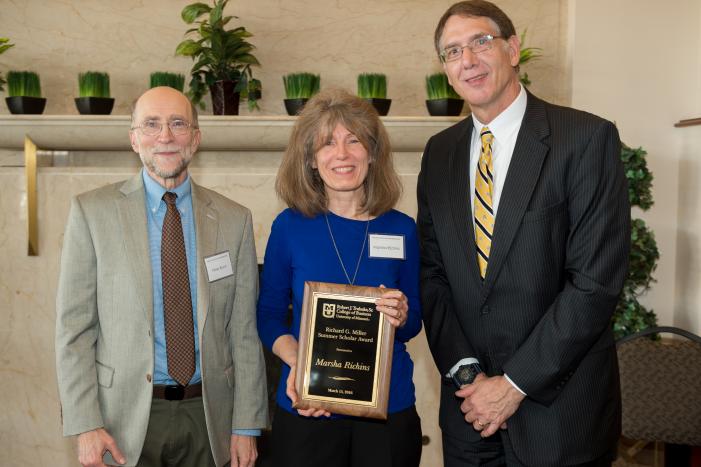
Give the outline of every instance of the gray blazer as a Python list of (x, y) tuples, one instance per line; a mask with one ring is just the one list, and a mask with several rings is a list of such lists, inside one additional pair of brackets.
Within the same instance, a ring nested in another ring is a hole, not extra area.
[[(56, 362), (65, 436), (103, 427), (113, 436), (132, 467), (138, 461), (145, 438), (152, 396), (152, 376), (154, 365), (152, 278), (149, 256), (144, 188), (141, 173), (128, 180), (84, 193), (73, 199), (64, 237), (57, 300), (56, 338)], [(267, 399), (263, 356), (255, 322), (258, 276), (250, 210), (214, 192), (192, 183), (192, 198), (196, 230), (198, 274), (197, 311), (204, 408), (211, 447), (217, 467), (230, 461), (230, 438), (232, 429), (263, 428), (267, 423)], [(234, 275), (209, 284), (203, 257), (229, 250)], [(104, 462), (117, 464), (107, 453)]]

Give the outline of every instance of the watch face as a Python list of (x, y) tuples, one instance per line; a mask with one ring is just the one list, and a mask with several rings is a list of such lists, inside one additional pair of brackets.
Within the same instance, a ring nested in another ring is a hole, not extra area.
[(468, 384), (472, 383), (476, 375), (472, 365), (463, 365), (458, 369), (456, 377), (464, 384)]

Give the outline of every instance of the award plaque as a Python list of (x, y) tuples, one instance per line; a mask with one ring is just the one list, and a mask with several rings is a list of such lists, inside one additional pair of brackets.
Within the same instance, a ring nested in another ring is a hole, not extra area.
[(355, 286), (317, 282), (305, 282), (295, 383), (298, 399), (294, 407), (300, 409), (316, 408), (338, 414), (385, 419), (387, 415), (392, 354), (394, 339), (394, 329), (382, 313), (376, 310), (375, 301), (384, 293), (393, 289)]

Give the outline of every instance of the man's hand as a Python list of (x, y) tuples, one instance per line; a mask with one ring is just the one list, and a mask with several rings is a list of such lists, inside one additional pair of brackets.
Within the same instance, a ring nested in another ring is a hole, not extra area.
[(124, 464), (126, 459), (117, 446), (114, 440), (105, 429), (100, 428), (79, 434), (77, 439), (79, 462), (84, 467), (107, 467), (102, 461), (104, 453), (108, 450), (114, 459), (120, 464)]
[(237, 435), (232, 433), (230, 447), (231, 463), (231, 467), (253, 467), (258, 456), (255, 436)]
[[(298, 395), (295, 388), (296, 365), (292, 365), (290, 368), (290, 372), (287, 379), (286, 386), (286, 394), (291, 400), (293, 405), (298, 399)], [(317, 418), (323, 416), (330, 417), (331, 413), (325, 410), (319, 409), (309, 408), (311, 409), (297, 409), (297, 411), (300, 415), (308, 417), (313, 417)]]
[(481, 437), (488, 437), (494, 434), (500, 427), (505, 428), (507, 419), (515, 413), (524, 397), (504, 376), (486, 377), (482, 372), (472, 384), (466, 385), (456, 392), (456, 396), (464, 399), (460, 407), (466, 421), (473, 425), (474, 429), (481, 432)]

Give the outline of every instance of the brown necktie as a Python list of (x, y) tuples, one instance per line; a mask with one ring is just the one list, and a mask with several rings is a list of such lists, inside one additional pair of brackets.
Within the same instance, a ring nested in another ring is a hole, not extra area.
[(195, 371), (195, 359), (193, 314), (186, 254), (180, 215), (175, 204), (177, 195), (167, 191), (163, 196), (167, 208), (162, 229), (161, 259), (166, 348), (169, 374), (175, 381), (184, 386), (188, 384)]

